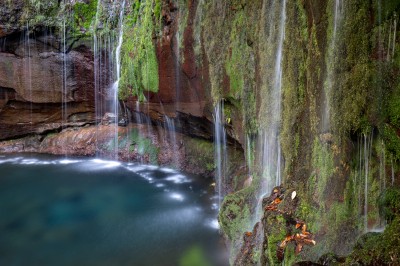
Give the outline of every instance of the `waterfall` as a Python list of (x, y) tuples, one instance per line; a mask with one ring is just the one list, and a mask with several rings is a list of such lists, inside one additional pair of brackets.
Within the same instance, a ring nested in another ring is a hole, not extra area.
[[(100, 106), (102, 102), (101, 99), (101, 94), (100, 90), (101, 86), (101, 63), (100, 54), (101, 56), (97, 33), (97, 29), (99, 21), (100, 5), (101, 0), (97, 2), (97, 7), (95, 20), (93, 34), (93, 42), (94, 64), (94, 83), (95, 89), (94, 93), (95, 99), (95, 118), (96, 124), (100, 121), (101, 121), (102, 114)], [(96, 127), (95, 146), (96, 144), (96, 155), (99, 155), (97, 154), (98, 148), (98, 138), (99, 134), (98, 127)]]
[[(367, 137), (368, 136), (364, 134), (364, 162), (364, 179), (365, 177), (364, 184), (364, 189), (365, 187), (364, 196), (364, 229), (367, 233), (368, 229), (368, 184), (369, 176), (368, 178), (369, 172), (369, 166), (372, 142), (372, 139), (369, 141)], [(371, 138), (372, 138), (372, 134), (371, 133)]]
[(165, 115), (164, 117), (165, 121), (165, 127), (164, 125), (165, 131), (165, 135), (168, 140), (169, 138), (169, 143), (172, 149), (174, 156), (173, 164), (175, 168), (178, 168), (179, 164), (177, 149), (178, 151), (178, 147), (176, 139), (176, 130), (175, 123), (174, 119), (169, 117)]
[(395, 178), (394, 171), (393, 156), (392, 154), (391, 156), (391, 186), (394, 186), (394, 178), (395, 180), (394, 176)]
[(176, 99), (175, 106), (176, 104), (176, 109), (179, 110), (179, 105), (181, 96), (180, 77), (180, 42), (181, 40), (179, 31), (178, 29), (175, 35), (175, 43), (176, 41), (175, 48), (175, 73)]
[(381, 140), (381, 144), (380, 165), (379, 169), (380, 185), (380, 191), (383, 192), (386, 188), (386, 168), (385, 170), (386, 162), (386, 158), (385, 145), (383, 141), (384, 140)]
[(118, 134), (119, 112), (119, 107), (118, 90), (120, 78), (120, 55), (123, 39), (123, 17), (124, 13), (125, 1), (124, 2), (123, 0), (122, 5), (120, 12), (119, 21), (119, 32), (118, 43), (115, 52), (116, 75), (116, 79), (112, 86), (113, 98), (113, 112), (115, 116), (115, 119), (114, 124), (115, 122), (114, 131), (114, 149), (115, 159), (118, 159)]
[(393, 42), (392, 53), (392, 59), (394, 59), (395, 52), (396, 42), (397, 23), (396, 16), (394, 19), (393, 25), (394, 24)]
[[(271, 5), (278, 5), (272, 7), (271, 10), (264, 6), (269, 16), (267, 22), (262, 22), (268, 24), (270, 29), (266, 29), (267, 35), (266, 50), (271, 50), (271, 46), (275, 48), (275, 57), (273, 64), (267, 63), (266, 75), (264, 83), (266, 83), (265, 96), (267, 102), (263, 104), (262, 110), (260, 112), (261, 120), (269, 120), (261, 128), (261, 132), (259, 141), (261, 150), (261, 171), (262, 177), (260, 187), (258, 194), (257, 209), (257, 213), (261, 208), (261, 204), (263, 196), (270, 192), (274, 186), (280, 185), (282, 182), (281, 173), (282, 169), (281, 150), (279, 137), (281, 117), (282, 73), (283, 46), (285, 34), (286, 10), (286, 0), (279, 3), (274, 3)], [(279, 19), (276, 17), (275, 12), (279, 13)], [(265, 61), (270, 58), (264, 58)], [(259, 217), (255, 217), (257, 221)]]
[(248, 168), (248, 172), (249, 176), (251, 175), (252, 171), (252, 147), (250, 137), (247, 133), (246, 138), (246, 145), (245, 143), (246, 151), (246, 164)]
[(333, 27), (332, 32), (328, 47), (328, 51), (326, 61), (326, 68), (327, 70), (324, 87), (324, 95), (325, 99), (322, 117), (322, 129), (321, 127), (322, 133), (329, 132), (330, 128), (330, 122), (331, 94), (333, 89), (335, 76), (334, 72), (335, 68), (335, 60), (337, 52), (337, 41), (338, 43), (337, 32), (339, 27), (342, 19), (342, 0), (335, 0), (334, 8)]
[(370, 184), (372, 184), (371, 163), (372, 150), (373, 138), (373, 133), (369, 134), (370, 135), (364, 134), (359, 138), (359, 159), (358, 178), (357, 182), (356, 187), (358, 191), (358, 204), (360, 216), (362, 217), (363, 221), (364, 233), (369, 231), (368, 223), (369, 203), (370, 188)]
[(393, 22), (391, 19), (390, 23), (388, 35), (388, 39), (387, 56), (386, 60), (389, 61), (394, 59), (396, 45), (396, 41), (397, 23), (397, 18), (396, 15), (393, 19)]
[[(98, 1), (93, 33), (94, 68), (95, 102), (95, 118), (97, 123), (106, 124), (111, 122), (114, 126), (109, 130), (112, 130), (113, 139), (109, 143), (109, 148), (113, 153), (115, 159), (118, 160), (118, 124), (126, 123), (126, 120), (120, 119), (120, 112), (121, 107), (118, 98), (118, 90), (121, 73), (121, 59), (120, 57), (123, 39), (123, 23), (125, 7), (125, 0), (119, 5), (114, 2), (108, 18), (118, 18), (118, 32), (115, 38), (113, 32), (109, 33), (98, 33), (98, 29), (109, 26), (101, 24), (109, 24), (109, 19), (105, 22), (100, 20), (99, 15), (102, 11), (102, 1)], [(99, 137), (101, 133), (97, 126), (96, 135), (96, 146), (99, 146)], [(125, 113), (121, 115), (125, 117)], [(115, 39), (116, 45), (114, 43)]]
[(27, 88), (29, 90), (30, 114), (30, 129), (32, 132), (33, 128), (33, 109), (32, 90), (32, 72), (31, 53), (30, 33), (29, 26), (29, 22), (27, 22), (26, 27), (26, 32), (25, 36), (26, 40), (25, 41), (26, 49), (25, 54), (26, 52), (28, 57), (27, 64), (27, 74), (28, 78), (27, 76), (28, 81)]
[(215, 175), (216, 183), (216, 189), (218, 193), (218, 206), (221, 207), (221, 202), (223, 198), (223, 188), (222, 186), (226, 176), (227, 164), (228, 159), (227, 156), (227, 143), (226, 130), (224, 126), (225, 122), (224, 113), (224, 103), (220, 100), (216, 105), (214, 109), (214, 145), (216, 173)]
[[(68, 93), (67, 88), (67, 58), (66, 31), (67, 33), (66, 24), (66, 15), (64, 12), (63, 21), (63, 34), (62, 47), (63, 59), (62, 80), (62, 129), (66, 128), (68, 120), (68, 111), (67, 104), (68, 100), (67, 97)], [(64, 152), (62, 153), (65, 153), (65, 147), (62, 148)]]

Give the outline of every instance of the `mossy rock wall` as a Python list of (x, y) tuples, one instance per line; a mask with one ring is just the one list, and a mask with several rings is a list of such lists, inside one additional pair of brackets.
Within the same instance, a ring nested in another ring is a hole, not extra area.
[[(284, 185), (298, 189), (303, 195), (301, 216), (310, 222), (312, 230), (316, 233), (320, 245), (303, 253), (303, 259), (316, 259), (324, 253), (331, 251), (341, 254), (348, 254), (357, 237), (365, 231), (378, 227), (381, 222), (375, 203), (378, 197), (387, 187), (399, 185), (398, 170), (399, 127), (397, 109), (399, 78), (399, 39), (393, 37), (399, 34), (398, 17), (400, 6), (394, 2), (355, 1), (341, 1), (339, 10), (341, 18), (337, 25), (333, 26), (335, 14), (335, 1), (287, 1), (286, 6), (286, 22), (283, 58), (282, 97), (282, 114), (280, 124), (280, 140), (284, 161)], [(202, 40), (203, 52), (208, 60), (211, 96), (214, 103), (222, 99), (231, 104), (230, 114), (241, 120), (233, 124), (237, 139), (245, 146), (246, 135), (255, 140), (269, 122), (267, 118), (259, 117), (266, 105), (271, 104), (267, 88), (272, 76), (265, 69), (272, 60), (275, 42), (269, 42), (269, 35), (265, 34), (266, 10), (275, 9), (271, 1), (226, 1), (215, 3), (210, 2), (199, 4), (203, 15), (200, 29)], [(255, 147), (248, 156), (256, 160), (246, 166), (257, 174), (261, 150)], [(323, 127), (323, 114), (328, 99), (330, 111), (328, 129)], [(332, 75), (331, 92), (326, 92), (328, 75)], [(226, 229), (228, 236), (232, 236), (234, 226)], [(332, 42), (334, 27), (336, 31), (333, 47)], [(345, 238), (349, 245), (340, 245)]]

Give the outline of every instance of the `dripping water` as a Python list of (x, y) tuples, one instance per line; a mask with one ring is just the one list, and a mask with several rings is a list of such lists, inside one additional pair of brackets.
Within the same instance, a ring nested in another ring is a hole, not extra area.
[[(100, 90), (101, 78), (101, 55), (97, 33), (97, 30), (99, 21), (100, 5), (101, 1), (97, 1), (97, 7), (95, 20), (95, 24), (93, 32), (93, 40), (94, 62), (94, 82), (95, 90), (94, 94), (95, 98), (95, 119), (96, 125), (101, 120), (102, 116), (101, 107), (100, 109), (101, 101), (101, 94)], [(98, 148), (99, 138), (98, 140), (99, 132), (99, 128), (100, 127), (96, 126), (96, 134), (95, 138), (96, 152), (96, 156), (98, 156), (97, 151), (99, 150)]]
[(112, 86), (113, 100), (113, 106), (112, 106), (114, 117), (114, 145), (113, 143), (115, 159), (118, 160), (118, 134), (119, 112), (119, 104), (118, 93), (120, 77), (120, 66), (121, 68), (120, 61), (120, 55), (123, 39), (123, 17), (124, 13), (125, 1), (123, 1), (119, 16), (119, 30), (118, 41), (117, 46), (115, 52), (115, 59), (116, 75), (116, 79)]
[(216, 173), (215, 177), (216, 179), (216, 189), (218, 193), (218, 203), (219, 209), (223, 198), (223, 189), (222, 184), (225, 179), (226, 175), (226, 166), (228, 158), (227, 157), (227, 143), (226, 130), (224, 126), (224, 103), (220, 100), (216, 105), (214, 109), (214, 145)]
[(25, 36), (26, 40), (25, 42), (26, 46), (27, 60), (27, 79), (28, 81), (27, 88), (29, 92), (30, 112), (30, 122), (29, 120), (30, 128), (31, 133), (33, 130), (33, 113), (32, 84), (32, 68), (31, 55), (31, 51), (30, 32), (29, 23), (27, 20), (26, 29), (26, 34)]
[[(62, 129), (64, 129), (67, 127), (68, 115), (67, 103), (68, 101), (67, 80), (67, 48), (66, 41), (67, 35), (66, 22), (67, 18), (66, 17), (66, 13), (64, 13), (63, 18), (63, 23), (62, 27), (63, 31), (62, 42), (63, 66), (62, 73), (62, 101), (61, 99), (62, 105)], [(62, 149), (64, 154), (66, 150), (65, 145)], [(65, 5), (65, 0), (64, 3)]]
[(252, 155), (251, 142), (250, 137), (247, 133), (246, 138), (246, 163), (248, 170), (248, 174), (250, 177), (252, 170)]
[(175, 75), (176, 95), (175, 104), (176, 110), (179, 110), (179, 104), (181, 100), (181, 91), (180, 72), (180, 40), (181, 42), (180, 34), (179, 30), (177, 30), (175, 36), (175, 40), (176, 44), (175, 45)]
[(175, 123), (174, 119), (169, 117), (165, 115), (164, 117), (165, 119), (165, 134), (169, 142), (172, 151), (175, 156), (173, 156), (173, 164), (175, 168), (178, 168), (179, 164), (178, 155), (178, 149), (176, 137), (176, 130)]
[(359, 169), (358, 190), (359, 194), (358, 199), (358, 203), (360, 214), (363, 218), (363, 222), (364, 232), (368, 232), (369, 230), (368, 224), (369, 202), (369, 194), (370, 184), (372, 184), (371, 165), (372, 148), (373, 140), (373, 131), (370, 135), (364, 134), (360, 137), (359, 142)]
[(394, 172), (394, 166), (393, 159), (393, 155), (391, 155), (391, 185), (394, 186), (394, 175), (395, 177)]
[(381, 141), (381, 146), (380, 163), (379, 173), (380, 175), (380, 192), (383, 192), (386, 188), (386, 170), (385, 172), (386, 158), (385, 145), (382, 139)]
[(393, 40), (392, 55), (392, 61), (394, 58), (395, 51), (396, 41), (396, 34), (397, 28), (396, 30), (397, 26), (397, 19), (395, 15), (394, 20), (394, 27)]
[(326, 76), (324, 88), (325, 88), (324, 93), (325, 100), (322, 118), (322, 132), (325, 133), (330, 131), (331, 94), (333, 89), (333, 85), (335, 78), (334, 69), (335, 71), (335, 60), (337, 52), (337, 45), (338, 41), (337, 34), (342, 18), (342, 0), (335, 0), (334, 8), (333, 26), (333, 30), (331, 40), (330, 38), (328, 53), (326, 61), (326, 67), (327, 71)]
[[(266, 25), (270, 24), (269, 35), (267, 41), (267, 49), (271, 49), (269, 46), (275, 47), (275, 60), (272, 67), (270, 65), (272, 71), (271, 82), (266, 81), (269, 94), (263, 110), (260, 114), (264, 119), (268, 118), (269, 122), (261, 128), (260, 142), (261, 152), (261, 162), (262, 166), (261, 173), (263, 177), (261, 181), (258, 197), (255, 217), (255, 221), (259, 220), (261, 213), (262, 198), (271, 191), (273, 187), (282, 184), (281, 172), (282, 170), (281, 149), (279, 139), (281, 112), (282, 66), (283, 50), (283, 46), (285, 34), (286, 10), (286, 0), (279, 4), (275, 3), (277, 9), (280, 15), (279, 20), (275, 16), (274, 8), (268, 9), (264, 7), (269, 14), (269, 17)], [(273, 28), (275, 20), (278, 24)]]

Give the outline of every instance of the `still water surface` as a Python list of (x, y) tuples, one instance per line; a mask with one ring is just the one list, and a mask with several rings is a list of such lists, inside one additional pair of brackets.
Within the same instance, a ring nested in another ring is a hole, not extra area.
[(37, 155), (11, 156), (0, 155), (0, 265), (177, 265), (226, 265), (227, 258), (218, 233), (217, 213), (213, 191), (209, 186), (209, 182), (168, 169), (145, 165), (128, 164), (94, 159), (66, 159)]

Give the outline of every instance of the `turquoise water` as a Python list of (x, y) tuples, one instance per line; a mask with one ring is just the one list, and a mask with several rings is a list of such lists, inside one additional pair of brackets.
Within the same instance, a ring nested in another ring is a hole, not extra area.
[(196, 265), (225, 265), (227, 261), (217, 227), (214, 192), (209, 186), (209, 181), (185, 175), (173, 170), (149, 166), (88, 159), (66, 159), (29, 155), (27, 156), (0, 156), (0, 265)]

